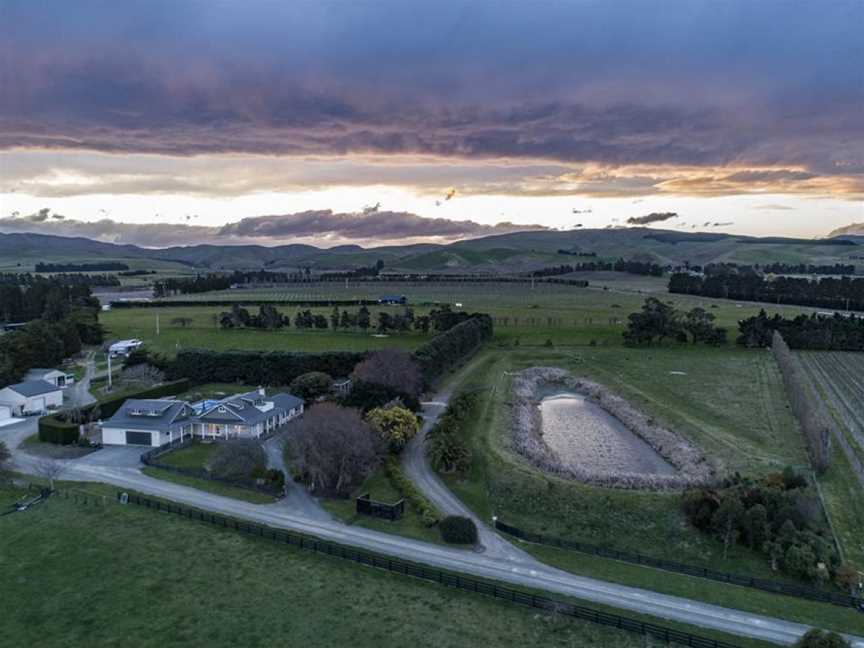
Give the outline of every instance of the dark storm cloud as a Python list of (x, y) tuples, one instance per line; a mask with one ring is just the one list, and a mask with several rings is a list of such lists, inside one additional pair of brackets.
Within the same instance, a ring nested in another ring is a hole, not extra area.
[(651, 212), (653, 213), (638, 217), (631, 217), (626, 220), (627, 224), (634, 225), (645, 225), (658, 222), (662, 222), (676, 218), (680, 215), (674, 212)]
[(207, 243), (237, 244), (242, 243), (279, 244), (298, 239), (322, 243), (357, 241), (379, 244), (419, 239), (436, 239), (444, 241), (531, 230), (546, 230), (545, 226), (530, 224), (521, 225), (507, 222), (485, 225), (470, 221), (460, 221), (441, 218), (424, 218), (412, 213), (380, 211), (361, 213), (340, 213), (329, 210), (310, 211), (291, 214), (248, 217), (220, 227), (170, 223), (124, 223), (106, 218), (95, 221), (82, 221), (73, 219), (49, 220), (47, 208), (26, 217), (14, 216), (0, 219), (0, 232), (33, 232), (63, 236), (79, 236), (98, 240), (149, 247), (161, 247)]
[(501, 223), (494, 225), (484, 225), (471, 221), (459, 221), (440, 218), (426, 218), (407, 212), (373, 211), (358, 213), (338, 213), (331, 210), (315, 210), (292, 214), (251, 217), (221, 227), (218, 233), (220, 237), (251, 238), (277, 238), (335, 236), (346, 239), (392, 239), (427, 237), (460, 238), (481, 236), (527, 230), (542, 230), (547, 228), (540, 225), (515, 225), (511, 223)]
[(781, 1), (705, 3), (662, 2), (508, 4), (446, 0), (420, 8), (414, 3), (276, 3), (272, 2), (216, 3), (181, 1), (43, 3), (7, 0), (0, 30), (0, 147), (34, 147), (170, 154), (237, 153), (291, 155), (424, 154), (449, 158), (516, 158), (611, 164), (802, 166), (807, 174), (864, 173), (860, 70), (864, 48), (857, 29), (864, 17), (862, 3), (797, 4), (793, 12)]

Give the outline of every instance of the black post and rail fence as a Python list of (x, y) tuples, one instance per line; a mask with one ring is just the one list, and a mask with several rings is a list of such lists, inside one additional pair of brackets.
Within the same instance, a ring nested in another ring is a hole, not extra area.
[(632, 552), (625, 552), (597, 545), (551, 537), (523, 530), (500, 521), (496, 518), (493, 523), (496, 529), (514, 537), (531, 543), (545, 545), (662, 570), (672, 572), (804, 599), (864, 610), (864, 599), (836, 592), (832, 592), (795, 584), (718, 571), (703, 567), (670, 561)]
[(178, 504), (149, 498), (130, 493), (117, 493), (120, 503), (138, 505), (152, 510), (174, 514), (190, 519), (302, 549), (348, 560), (363, 565), (396, 573), (517, 604), (618, 629), (696, 648), (740, 648), (733, 644), (696, 635), (657, 624), (641, 621), (616, 614), (512, 588), (466, 575), (417, 564), (292, 532), (182, 506)]

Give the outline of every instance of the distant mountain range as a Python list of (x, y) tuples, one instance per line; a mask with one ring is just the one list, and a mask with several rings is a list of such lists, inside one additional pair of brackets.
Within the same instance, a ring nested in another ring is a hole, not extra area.
[(122, 260), (148, 261), (166, 270), (172, 267), (207, 270), (258, 269), (288, 270), (306, 266), (320, 270), (347, 269), (371, 265), (382, 259), (386, 269), (411, 272), (513, 272), (589, 260), (564, 253), (594, 253), (601, 258), (622, 257), (666, 264), (723, 262), (756, 263), (780, 262), (825, 264), (859, 262), (864, 267), (864, 236), (846, 233), (827, 239), (812, 240), (778, 237), (763, 238), (712, 233), (691, 233), (643, 228), (565, 231), (539, 231), (514, 233), (467, 240), (445, 245), (425, 244), (368, 248), (352, 245), (324, 249), (309, 245), (297, 244), (270, 247), (255, 245), (200, 245), (154, 249), (115, 244), (82, 238), (70, 238), (29, 233), (0, 234), (0, 271), (31, 270), (35, 262)]

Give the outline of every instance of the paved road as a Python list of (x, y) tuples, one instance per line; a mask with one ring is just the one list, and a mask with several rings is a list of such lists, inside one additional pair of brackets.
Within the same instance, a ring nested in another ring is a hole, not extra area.
[[(333, 520), (311, 519), (283, 504), (257, 505), (212, 494), (143, 475), (137, 467), (128, 465), (112, 466), (98, 457), (102, 451), (87, 456), (87, 461), (67, 461), (63, 479), (102, 482), (211, 511), (312, 535), (388, 555), (445, 569), (455, 570), (520, 586), (533, 588), (703, 627), (788, 645), (794, 643), (807, 628), (803, 625), (752, 614), (574, 575), (533, 561), (525, 562), (515, 554), (497, 555), (492, 549), (481, 555), (472, 551), (437, 545), (347, 525)], [(32, 470), (32, 459), (16, 447), (35, 427), (35, 418), (18, 425), (0, 429), (0, 437), (12, 448), (15, 466), (26, 473)], [(855, 638), (854, 648), (864, 648), (864, 638)]]

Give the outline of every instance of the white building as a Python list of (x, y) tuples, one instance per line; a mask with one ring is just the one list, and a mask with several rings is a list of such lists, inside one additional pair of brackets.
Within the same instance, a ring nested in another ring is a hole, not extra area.
[(56, 386), (62, 389), (74, 384), (74, 375), (57, 369), (37, 368), (29, 370), (25, 377), (25, 381), (43, 380)]
[(59, 387), (43, 380), (29, 380), (21, 383), (10, 385), (0, 390), (0, 404), (9, 407), (13, 416), (46, 412), (47, 410), (61, 407), (63, 403), (63, 392)]
[(265, 436), (303, 413), (303, 401), (289, 394), (282, 393), (269, 396), (262, 389), (214, 401), (207, 401), (193, 404), (178, 400), (150, 400), (128, 399), (112, 417), (104, 422), (102, 428), (102, 443), (109, 445), (139, 445), (157, 447), (192, 436), (210, 440), (223, 440), (241, 438), (253, 439)]

